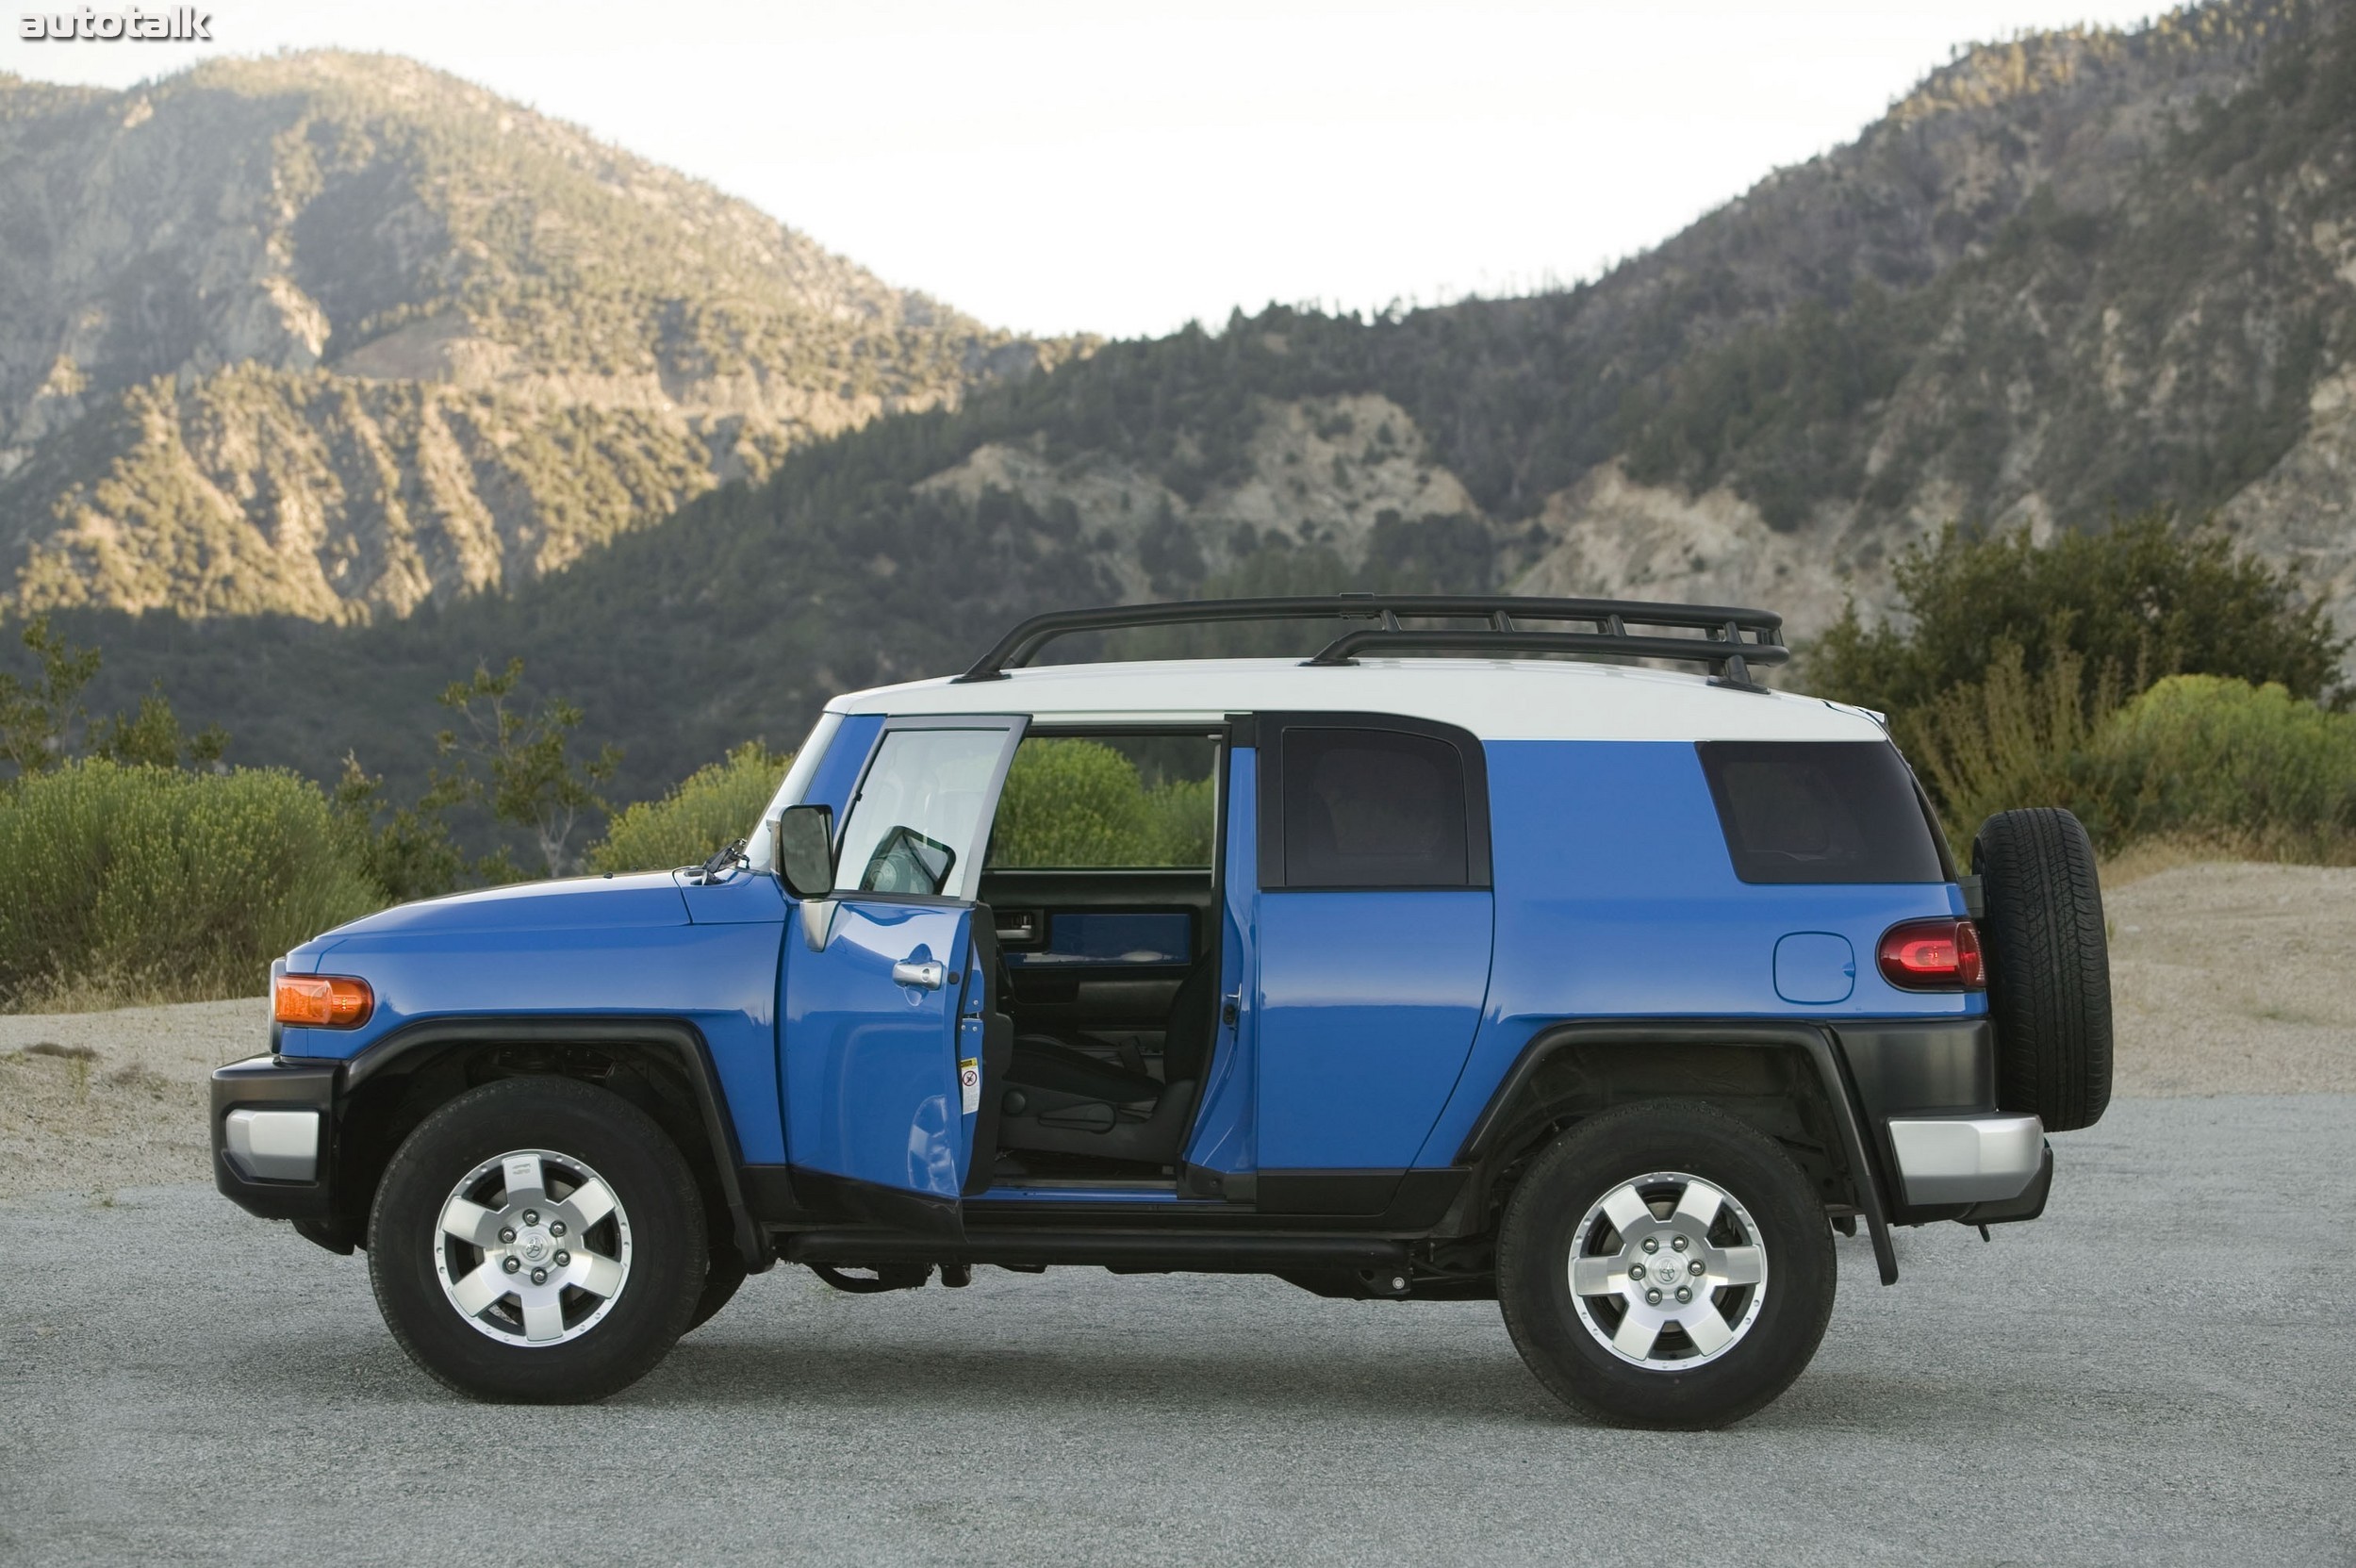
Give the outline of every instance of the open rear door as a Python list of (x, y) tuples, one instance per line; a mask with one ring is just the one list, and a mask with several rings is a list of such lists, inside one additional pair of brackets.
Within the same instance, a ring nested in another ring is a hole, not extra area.
[(834, 896), (802, 906), (798, 935), (789, 932), (781, 981), (782, 1058), (789, 1154), (797, 1178), (881, 1224), (953, 1232), (962, 1228), (958, 1202), (975, 1154), (973, 1134), (983, 1086), (977, 1072), (961, 1083), (961, 997), (981, 994), (987, 977), (972, 973), (973, 931), (980, 870), (997, 798), (1025, 720), (1015, 716), (896, 718), (882, 730), (837, 835)]

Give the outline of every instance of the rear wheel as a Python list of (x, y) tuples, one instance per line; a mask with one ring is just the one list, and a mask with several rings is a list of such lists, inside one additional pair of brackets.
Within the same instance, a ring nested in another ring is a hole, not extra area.
[(404, 1349), (437, 1381), (474, 1397), (517, 1402), (585, 1402), (600, 1399), (644, 1376), (685, 1329), (708, 1277), (703, 1215), (692, 1175), (668, 1137), (643, 1112), (605, 1091), (569, 1080), (520, 1077), (472, 1089), (435, 1112), (404, 1143), (385, 1171), (371, 1217), (369, 1261), (380, 1310)]
[(1775, 1143), (1733, 1117), (1700, 1102), (1664, 1101), (1626, 1106), (1595, 1116), (1567, 1131), (1535, 1160), (1508, 1206), (1498, 1246), (1498, 1294), (1510, 1334), (1528, 1365), (1554, 1394), (1582, 1412), (1614, 1425), (1675, 1429), (1717, 1427), (1739, 1420), (1779, 1396), (1814, 1357), (1835, 1300), (1836, 1264), (1825, 1215), (1804, 1175)]

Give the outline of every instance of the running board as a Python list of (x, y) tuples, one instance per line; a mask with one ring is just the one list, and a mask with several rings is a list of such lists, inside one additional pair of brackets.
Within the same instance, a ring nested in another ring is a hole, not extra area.
[(1067, 1231), (968, 1230), (963, 1242), (900, 1233), (833, 1230), (788, 1233), (778, 1238), (780, 1256), (786, 1263), (866, 1266), (889, 1263), (1008, 1264), (1033, 1267), (1054, 1264), (1090, 1265), (1141, 1272), (1271, 1273), (1296, 1269), (1403, 1267), (1409, 1261), (1406, 1244), (1376, 1238), (1264, 1235), (1075, 1234)]

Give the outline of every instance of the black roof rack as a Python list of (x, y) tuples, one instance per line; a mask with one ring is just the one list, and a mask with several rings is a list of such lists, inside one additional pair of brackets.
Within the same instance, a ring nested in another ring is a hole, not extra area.
[[(1168, 625), (1325, 619), (1378, 620), (1379, 625), (1344, 632), (1305, 663), (1315, 668), (1349, 665), (1361, 652), (1491, 656), (1521, 652), (1586, 654), (1689, 661), (1708, 665), (1718, 685), (1764, 691), (1752, 678), (1749, 667), (1779, 665), (1788, 659), (1779, 615), (1750, 608), (1591, 599), (1429, 594), (1341, 594), (1326, 596), (1193, 601), (1053, 612), (1024, 619), (961, 677), (959, 684), (1006, 679), (1008, 669), (1026, 666), (1049, 641), (1077, 633)], [(1480, 619), (1485, 626), (1414, 630), (1401, 626), (1401, 618)], [(1519, 624), (1524, 620), (1581, 622), (1590, 631), (1538, 631)], [(1701, 637), (1631, 633), (1631, 627), (1701, 632)]]

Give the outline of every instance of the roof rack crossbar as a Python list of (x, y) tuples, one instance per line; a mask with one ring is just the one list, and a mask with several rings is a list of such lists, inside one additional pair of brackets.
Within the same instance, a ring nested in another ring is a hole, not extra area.
[[(957, 681), (966, 683), (1005, 679), (1007, 670), (1027, 665), (1052, 640), (1078, 633), (1172, 625), (1311, 619), (1376, 620), (1377, 626), (1350, 632), (1309, 661), (1316, 666), (1349, 663), (1344, 643), (1356, 650), (1373, 645), (1353, 638), (1383, 638), (1386, 645), (1452, 652), (1552, 652), (1600, 653), (1703, 662), (1731, 677), (1724, 684), (1750, 685), (1746, 659), (1764, 665), (1785, 660), (1780, 616), (1750, 608), (1591, 599), (1439, 594), (1345, 594), (1182, 602), (1051, 612), (1021, 621)], [(1455, 632), (1403, 629), (1401, 618), (1480, 619), (1487, 625)], [(1585, 621), (1591, 633), (1530, 632), (1523, 623), (1532, 620)], [(1627, 625), (1702, 632), (1703, 637), (1637, 635)], [(1427, 639), (1452, 639), (1445, 647)]]
[(1763, 691), (1751, 676), (1750, 664), (1776, 665), (1788, 659), (1788, 650), (1779, 645), (1750, 643), (1731, 645), (1722, 640), (1585, 633), (1413, 631), (1396, 632), (1363, 630), (1343, 634), (1306, 662), (1312, 667), (1349, 666), (1359, 653), (1374, 652), (1406, 656), (1435, 653), (1471, 653), (1494, 656), (1511, 653), (1571, 653), (1675, 660), (1707, 664), (1724, 685)]

